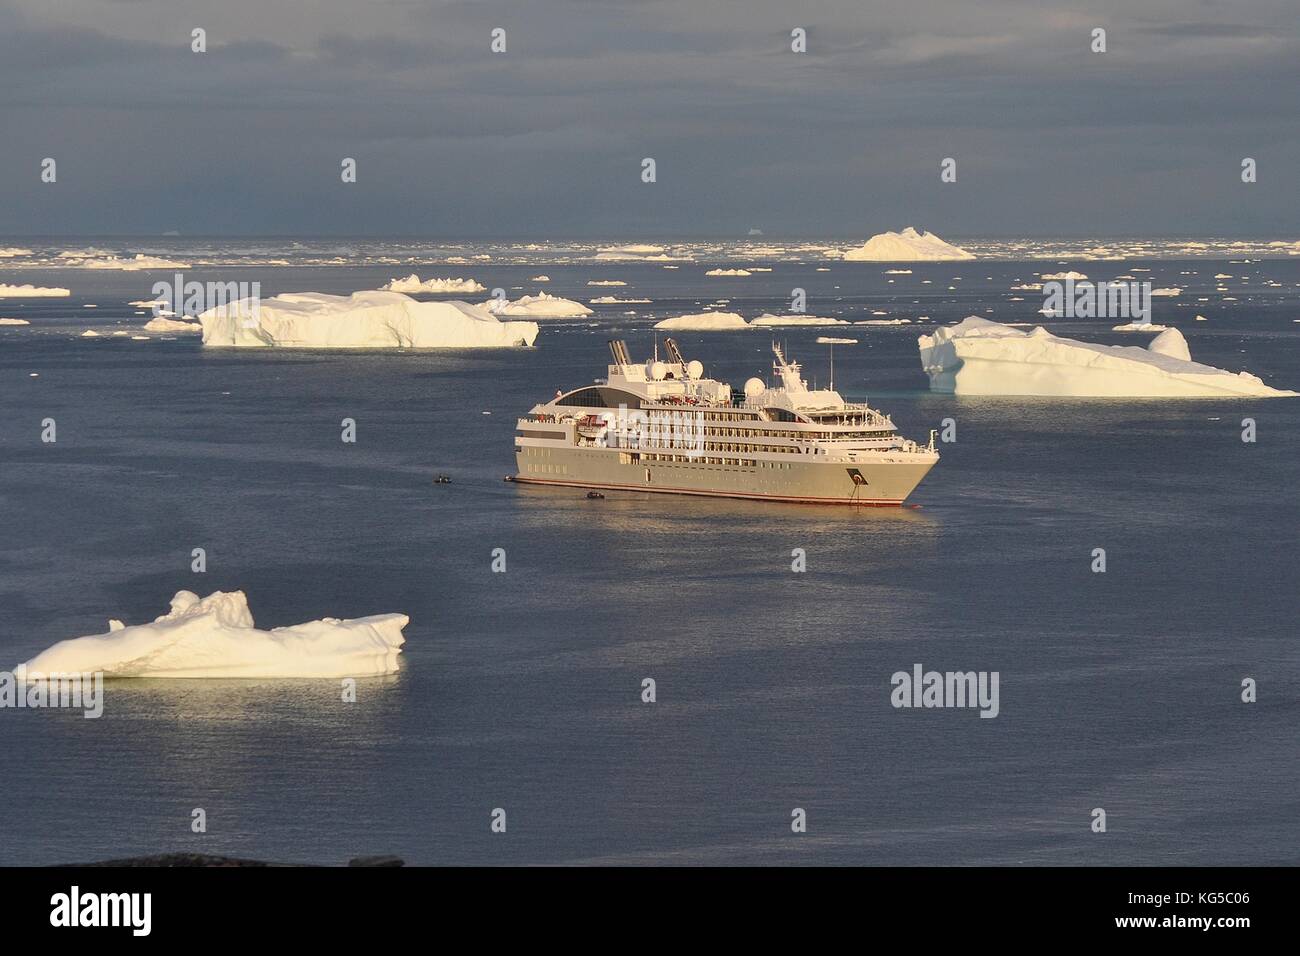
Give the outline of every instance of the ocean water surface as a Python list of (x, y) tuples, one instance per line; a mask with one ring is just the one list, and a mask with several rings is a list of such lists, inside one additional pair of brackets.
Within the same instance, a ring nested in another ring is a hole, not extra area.
[[(263, 291), (355, 292), (400, 274), (465, 275), (509, 292), (653, 299), (652, 304), (601, 305), (586, 319), (544, 320), (536, 349), (469, 352), (202, 350), (196, 336), (111, 337), (146, 320), (128, 305), (172, 272), (63, 267), (49, 248), (23, 266), (0, 263), (0, 281), (70, 287), (69, 299), (0, 300), (0, 314), (32, 323), (0, 328), (0, 669), (10, 668), (58, 640), (159, 616), (176, 590), (244, 589), (259, 627), (394, 611), (411, 615), (401, 673), (361, 682), (352, 705), (333, 681), (113, 681), (100, 720), (69, 711), (0, 710), (0, 864), (60, 863), (181, 850), (320, 864), (391, 852), (413, 863), (1293, 864), (1300, 861), (1296, 531), (1300, 400), (1088, 401), (959, 398), (928, 393), (916, 352), (917, 331), (970, 314), (1034, 323), (1042, 294), (1010, 291), (1044, 271), (1075, 267), (1098, 279), (1130, 275), (1184, 291), (1156, 305), (1155, 320), (1184, 330), (1194, 359), (1300, 389), (1300, 261), (1169, 254), (1112, 261), (1003, 259), (903, 266), (828, 261), (802, 247), (709, 249), (677, 262), (595, 261), (592, 249), (466, 247), (451, 264), (445, 250), (312, 244), (160, 240), (146, 251), (187, 258), (186, 278), (261, 282)], [(819, 334), (859, 339), (835, 350), (835, 386), (851, 400), (868, 399), (918, 441), (952, 417), (957, 436), (905, 510), (845, 509), (618, 493), (590, 502), (580, 490), (512, 486), (514, 419), (536, 402), (605, 374), (607, 338), (624, 337), (637, 359), (654, 349), (653, 319), (712, 306), (754, 314), (787, 311), (792, 288), (806, 289), (809, 313), (849, 319), (909, 318), (910, 324), (677, 334), (685, 353), (733, 384), (768, 369), (773, 335), (825, 386), (830, 358)], [(920, 663), (927, 669), (999, 672), (999, 713), (892, 708), (890, 676)], [(1085, 320), (1051, 323), (1051, 330), (1109, 343), (1144, 341)], [(750, 262), (773, 270), (746, 277), (704, 277), (705, 269)], [(356, 419), (357, 444), (340, 442), (341, 419)], [(792, 809), (807, 810), (807, 834), (791, 833)], [(40, 442), (42, 419), (57, 420), (57, 443)], [(194, 547), (207, 550), (207, 573), (190, 572)], [(1246, 677), (1258, 682), (1258, 703), (1240, 702)], [(1093, 548), (1106, 549), (1107, 573), (1091, 572)], [(207, 833), (191, 833), (191, 811), (205, 809)], [(506, 549), (507, 572), (491, 572), (492, 549)], [(489, 830), (493, 809), (506, 810), (507, 833)], [(1096, 807), (1107, 811), (1107, 833), (1090, 831)], [(1255, 419), (1258, 440), (1242, 442), (1242, 419)], [(643, 679), (656, 681), (657, 702), (641, 701)], [(796, 548), (807, 552), (807, 572), (790, 570)]]

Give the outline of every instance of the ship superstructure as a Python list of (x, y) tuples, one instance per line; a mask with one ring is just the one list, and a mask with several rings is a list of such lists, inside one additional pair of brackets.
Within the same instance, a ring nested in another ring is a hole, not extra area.
[(899, 435), (889, 416), (864, 404), (845, 401), (835, 389), (809, 390), (799, 367), (775, 343), (772, 383), (752, 377), (739, 392), (724, 382), (705, 377), (702, 362), (685, 359), (676, 341), (667, 339), (667, 357), (632, 363), (624, 340), (611, 340), (608, 376), (534, 406), (517, 424), (515, 481), (540, 484), (826, 504), (900, 505), (939, 459), (932, 432), (926, 446)]

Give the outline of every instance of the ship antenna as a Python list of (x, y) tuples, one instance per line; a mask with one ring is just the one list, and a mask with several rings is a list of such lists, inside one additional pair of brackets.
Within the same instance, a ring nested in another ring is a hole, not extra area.
[(834, 342), (829, 343), (830, 355), (830, 390), (834, 392), (834, 365), (833, 358)]

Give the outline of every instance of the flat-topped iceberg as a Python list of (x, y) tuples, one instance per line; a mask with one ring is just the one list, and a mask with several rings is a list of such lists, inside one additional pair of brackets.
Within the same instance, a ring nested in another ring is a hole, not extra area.
[(461, 301), (421, 302), (397, 292), (369, 291), (340, 296), (317, 293), (287, 293), (257, 302), (245, 299), (204, 311), (200, 316), (204, 346), (227, 347), (370, 348), (478, 348), (532, 345), (539, 331), (535, 322), (502, 322), (485, 309)]
[(174, 319), (163, 316), (157, 316), (145, 324), (144, 330), (155, 332), (182, 332), (186, 333), (203, 331), (201, 323)]
[(930, 232), (920, 232), (909, 226), (901, 232), (886, 232), (872, 236), (863, 246), (844, 251), (841, 258), (847, 261), (867, 261), (886, 262), (964, 260), (975, 258), (972, 254), (943, 240)]
[(460, 293), (476, 293), (486, 291), (485, 287), (474, 279), (462, 278), (430, 278), (422, 281), (418, 274), (413, 273), (405, 278), (394, 278), (381, 287), (381, 291), (391, 291), (409, 294), (415, 293), (451, 294)]
[(215, 592), (202, 599), (190, 591), (180, 591), (172, 598), (170, 611), (148, 624), (129, 626), (112, 620), (106, 633), (60, 641), (24, 664), (28, 680), (38, 675), (102, 672), (106, 678), (331, 678), (374, 676), (397, 672), (407, 615), (394, 613), (347, 620), (328, 618), (267, 631), (256, 629), (244, 592)]
[(706, 312), (673, 317), (662, 320), (655, 324), (654, 328), (658, 329), (688, 331), (720, 331), (750, 328), (749, 323), (739, 314), (732, 312)]
[(495, 298), (483, 303), (483, 307), (495, 315), (540, 317), (549, 318), (574, 317), (591, 314), (592, 310), (579, 302), (541, 292), (534, 296), (525, 295), (519, 299), (511, 301)]
[(39, 287), (29, 284), (15, 285), (0, 283), (0, 297), (26, 298), (39, 297), (68, 297), (72, 294), (69, 289), (58, 287)]
[(849, 323), (845, 320), (828, 317), (811, 316), (803, 314), (786, 314), (782, 315), (766, 313), (752, 320), (751, 326), (760, 327), (811, 326), (845, 325)]
[(1287, 397), (1298, 393), (1273, 389), (1246, 372), (1235, 373), (1190, 361), (1190, 353), (1181, 332), (1171, 328), (1155, 338), (1148, 348), (1091, 344), (1053, 335), (1040, 326), (1027, 332), (972, 315), (958, 323), (917, 338), (921, 361), (933, 391), (970, 395), (1142, 398), (1213, 397)]

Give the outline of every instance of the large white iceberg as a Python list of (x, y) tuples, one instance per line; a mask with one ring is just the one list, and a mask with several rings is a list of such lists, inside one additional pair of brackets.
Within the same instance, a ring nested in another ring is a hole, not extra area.
[(474, 279), (460, 278), (430, 278), (422, 281), (417, 274), (413, 273), (405, 278), (394, 278), (381, 287), (381, 291), (390, 291), (404, 293), (433, 293), (438, 294), (461, 293), (475, 293), (485, 291), (485, 287)]
[(516, 300), (511, 301), (495, 298), (489, 300), (482, 305), (495, 315), (545, 317), (549, 318), (572, 317), (592, 314), (592, 310), (579, 302), (541, 292), (534, 296), (526, 295)]
[(180, 591), (172, 598), (170, 611), (149, 624), (127, 626), (113, 620), (107, 633), (60, 641), (24, 664), (27, 676), (102, 672), (106, 678), (331, 678), (374, 676), (397, 672), (407, 615), (394, 613), (347, 620), (329, 618), (265, 631), (256, 628), (243, 591), (213, 593), (202, 599), (190, 591)]
[(704, 313), (690, 314), (664, 319), (656, 323), (654, 328), (658, 329), (688, 331), (720, 331), (750, 328), (749, 323), (739, 314), (732, 312), (708, 312)]
[(909, 226), (900, 233), (888, 232), (875, 235), (862, 246), (844, 252), (841, 257), (847, 261), (869, 261), (886, 262), (960, 260), (976, 258), (970, 253), (944, 241), (934, 234), (927, 232), (918, 233), (916, 229)]
[(484, 309), (461, 301), (421, 302), (397, 292), (369, 291), (340, 296), (317, 293), (285, 293), (256, 303), (249, 298), (207, 310), (200, 315), (204, 346), (335, 348), (399, 347), (404, 348), (472, 348), (532, 345), (539, 331), (535, 322), (503, 322)]
[(1027, 332), (972, 315), (958, 323), (917, 338), (921, 361), (933, 391), (970, 395), (1144, 398), (1151, 397), (1285, 397), (1298, 393), (1273, 389), (1246, 372), (1234, 373), (1190, 361), (1190, 353), (1180, 332), (1173, 328), (1161, 334), (1147, 347), (1097, 345), (1055, 336), (1039, 326)]

